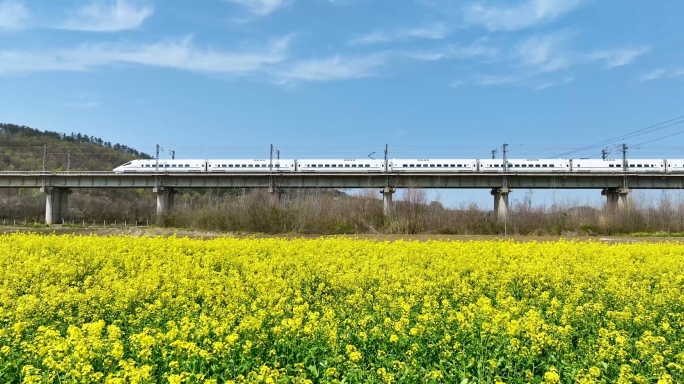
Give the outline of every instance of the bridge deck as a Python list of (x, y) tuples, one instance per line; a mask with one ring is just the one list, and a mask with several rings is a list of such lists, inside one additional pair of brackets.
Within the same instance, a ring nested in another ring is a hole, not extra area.
[[(69, 188), (152, 188), (156, 186), (175, 188), (267, 188), (271, 186), (283, 188), (384, 188), (388, 182), (391, 188), (501, 188), (504, 184), (504, 173), (463, 172), (455, 173), (418, 172), (406, 173), (245, 173), (189, 173), (183, 174), (161, 173), (134, 173), (120, 174), (109, 172), (0, 172), (0, 188), (37, 188), (46, 187)], [(684, 189), (684, 174), (646, 173), (594, 173), (560, 172), (549, 173), (533, 172), (510, 172), (505, 174), (509, 188), (526, 189), (588, 189), (621, 188), (626, 179), (626, 185), (632, 189)]]

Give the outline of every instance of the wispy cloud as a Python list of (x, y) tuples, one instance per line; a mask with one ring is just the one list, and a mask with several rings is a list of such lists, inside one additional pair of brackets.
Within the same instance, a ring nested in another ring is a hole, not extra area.
[(25, 28), (30, 17), (30, 13), (26, 7), (22, 3), (10, 1), (0, 2), (0, 30), (15, 30)]
[(673, 75), (675, 77), (684, 77), (684, 68), (678, 70), (676, 70)]
[(460, 45), (452, 44), (430, 50), (416, 51), (406, 51), (402, 52), (403, 56), (418, 60), (427, 61), (431, 61), (455, 59), (468, 59), (478, 57), (484, 57), (491, 58), (496, 57), (499, 53), (499, 49), (488, 45), (488, 39), (484, 38), (480, 38), (466, 46)]
[(524, 29), (550, 22), (582, 6), (587, 1), (583, 0), (528, 0), (512, 5), (488, 5), (482, 2), (470, 4), (464, 8), (464, 14), (466, 23), (473, 25), (480, 25), (491, 31), (507, 31)]
[(422, 27), (402, 29), (390, 31), (379, 30), (360, 36), (349, 41), (349, 45), (368, 45), (418, 39), (440, 40), (445, 38), (449, 34), (449, 30), (443, 23), (434, 23), (436, 24), (427, 25)]
[(573, 55), (565, 47), (568, 41), (570, 41), (575, 33), (565, 30), (551, 34), (538, 36), (533, 36), (525, 40), (516, 47), (516, 56), (521, 60), (523, 64), (536, 67), (542, 72), (551, 72), (571, 66), (574, 60)]
[(377, 53), (363, 56), (335, 56), (326, 58), (305, 60), (297, 62), (291, 65), (286, 69), (278, 72), (276, 76), (279, 82), (284, 83), (303, 81), (312, 81), (317, 82), (356, 79), (372, 76), (377, 74), (377, 70), (387, 64), (388, 55), (384, 53)]
[(587, 60), (592, 61), (601, 61), (605, 62), (605, 67), (609, 69), (618, 67), (630, 64), (638, 57), (648, 52), (650, 48), (644, 47), (628, 47), (626, 48), (620, 48), (605, 50), (595, 51), (587, 55)]
[(274, 12), (286, 4), (286, 0), (224, 0), (226, 1), (240, 5), (246, 8), (251, 13), (258, 16), (265, 16), (270, 14)]
[(544, 82), (536, 86), (535, 89), (539, 90), (543, 90), (562, 85), (567, 84), (568, 84), (574, 81), (574, 78), (568, 77), (569, 78), (565, 78), (558, 80)]
[(621, 47), (603, 50), (597, 50), (586, 52), (579, 52), (572, 49), (569, 42), (578, 34), (571, 30), (562, 30), (549, 34), (532, 36), (524, 40), (515, 47), (514, 55), (522, 64), (533, 68), (538, 72), (548, 73), (570, 68), (577, 65), (603, 62), (606, 69), (610, 69), (630, 64), (638, 57), (648, 52), (648, 47)]
[(267, 47), (245, 52), (236, 52), (216, 51), (197, 48), (189, 37), (180, 41), (141, 45), (101, 44), (86, 44), (73, 49), (46, 51), (0, 51), (0, 75), (18, 75), (44, 71), (87, 71), (101, 66), (118, 65), (136, 65), (169, 68), (197, 72), (221, 74), (245, 74), (261, 70), (265, 66), (285, 60), (291, 37), (287, 36), (272, 41)]
[(101, 32), (109, 32), (133, 29), (140, 27), (144, 21), (154, 13), (153, 8), (148, 6), (137, 7), (129, 3), (125, 0), (116, 0), (114, 3), (101, 1), (91, 3), (73, 12), (70, 18), (58, 28), (64, 29), (84, 31)]
[(645, 73), (641, 75), (636, 79), (639, 81), (649, 81), (656, 80), (662, 77), (666, 74), (667, 71), (663, 68), (659, 68), (651, 71), (647, 73)]
[(519, 75), (508, 75), (504, 76), (498, 75), (478, 75), (474, 77), (473, 82), (474, 84), (482, 86), (488, 86), (511, 85), (518, 85), (522, 83), (523, 77)]

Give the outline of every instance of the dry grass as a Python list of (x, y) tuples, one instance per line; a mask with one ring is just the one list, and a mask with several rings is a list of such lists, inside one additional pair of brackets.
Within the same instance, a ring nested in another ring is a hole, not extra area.
[[(492, 211), (484, 210), (473, 204), (463, 204), (447, 209), (438, 201), (428, 201), (424, 190), (410, 188), (396, 192), (392, 217), (385, 217), (378, 189), (366, 190), (357, 196), (349, 196), (333, 190), (288, 190), (278, 198), (264, 190), (255, 190), (242, 194), (224, 190), (210, 190), (199, 192), (181, 192), (176, 197), (175, 209), (161, 219), (160, 226), (221, 233), (307, 234), (434, 235), (491, 236), (506, 234), (524, 236), (594, 236), (641, 232), (684, 232), (684, 199), (664, 193), (655, 199), (644, 193), (632, 193), (627, 206), (616, 215), (603, 206), (590, 206), (572, 202), (543, 206), (533, 206), (532, 194), (526, 194), (523, 198), (512, 203), (505, 223), (496, 221)], [(75, 223), (96, 221), (100, 225), (126, 222), (130, 225), (155, 222), (155, 196), (148, 190), (127, 191), (114, 191), (122, 195), (112, 197), (93, 191), (79, 191), (71, 195), (69, 213)], [(23, 190), (0, 198), (0, 221), (32, 224), (44, 220), (45, 198), (43, 194)]]

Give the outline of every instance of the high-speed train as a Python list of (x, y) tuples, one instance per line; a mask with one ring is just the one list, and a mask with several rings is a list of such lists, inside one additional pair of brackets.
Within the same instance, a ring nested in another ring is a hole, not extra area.
[(370, 173), (379, 172), (452, 173), (456, 172), (495, 173), (499, 172), (518, 173), (540, 172), (544, 173), (563, 172), (626, 172), (661, 173), (684, 172), (684, 159), (629, 159), (625, 165), (622, 160), (608, 159), (508, 159), (505, 167), (502, 159), (392, 159), (387, 161), (370, 159), (280, 159), (271, 161), (267, 159), (187, 159), (165, 160), (132, 160), (112, 170), (117, 173), (236, 173), (240, 172), (251, 173), (288, 172), (313, 173)]

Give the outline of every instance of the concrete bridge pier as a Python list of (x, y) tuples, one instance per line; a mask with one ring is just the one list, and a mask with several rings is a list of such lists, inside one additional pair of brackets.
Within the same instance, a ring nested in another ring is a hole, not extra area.
[(508, 210), (509, 201), (508, 196), (509, 198), (510, 189), (506, 187), (500, 188), (492, 188), (491, 193), (494, 197), (494, 212), (496, 220), (499, 222), (505, 221), (507, 216)]
[(157, 194), (157, 216), (160, 216), (173, 210), (176, 191), (174, 188), (162, 187), (157, 187), (152, 190)]
[(272, 205), (280, 202), (281, 196), (282, 191), (279, 188), (275, 187), (269, 187), (268, 190)]
[(60, 224), (64, 221), (68, 220), (68, 207), (69, 195), (71, 194), (71, 190), (67, 188), (48, 187), (44, 187), (40, 190), (46, 194), (46, 206), (45, 223), (49, 225), (52, 224)]
[(608, 208), (611, 213), (616, 213), (625, 208), (627, 200), (628, 195), (630, 191), (629, 188), (606, 188), (602, 190), (601, 194), (606, 197)]
[(384, 216), (388, 217), (391, 216), (393, 208), (393, 195), (395, 191), (394, 189), (387, 187), (384, 188), (384, 189), (379, 192), (383, 195), (383, 212)]

